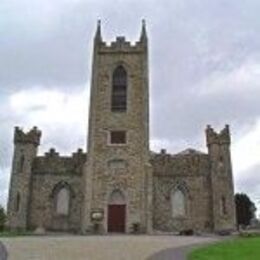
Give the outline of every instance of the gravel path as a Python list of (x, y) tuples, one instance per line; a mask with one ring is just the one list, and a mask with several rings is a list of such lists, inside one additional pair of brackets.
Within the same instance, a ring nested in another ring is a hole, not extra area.
[(150, 236), (142, 235), (138, 236), (118, 235), (113, 235), (111, 236), (37, 236), (9, 238), (3, 238), (2, 241), (7, 249), (9, 255), (8, 260), (81, 260), (140, 260), (149, 259), (149, 257), (165, 249), (177, 248), (191, 245), (217, 241), (219, 238), (209, 237), (197, 237), (193, 236), (189, 237), (173, 236)]
[[(201, 243), (193, 245), (192, 245), (176, 248), (170, 248), (162, 250), (147, 258), (146, 260), (186, 260), (189, 253), (190, 252), (194, 249), (199, 247), (202, 245)], [(212, 243), (212, 241), (209, 242), (204, 242), (203, 245), (207, 244)]]
[(192, 246), (184, 246), (186, 247), (175, 248), (171, 248), (165, 249), (147, 258), (147, 260), (186, 260), (186, 257), (189, 252), (192, 248)]

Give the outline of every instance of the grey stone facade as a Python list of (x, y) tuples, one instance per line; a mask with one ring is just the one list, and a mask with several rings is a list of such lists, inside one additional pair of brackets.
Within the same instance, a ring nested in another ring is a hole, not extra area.
[[(149, 233), (158, 230), (167, 232), (188, 229), (210, 232), (225, 229), (231, 229), (235, 227), (234, 193), (230, 152), (230, 135), (228, 125), (218, 134), (209, 125), (206, 130), (208, 153), (204, 153), (191, 149), (172, 155), (163, 150), (159, 153), (149, 152), (149, 100), (148, 43), (145, 26), (143, 23), (140, 40), (134, 44), (126, 41), (124, 37), (119, 37), (109, 45), (102, 40), (100, 24), (99, 23), (94, 41), (89, 129), (87, 154), (80, 149), (70, 157), (60, 156), (53, 148), (43, 156), (37, 156), (37, 149), (40, 143), (41, 132), (35, 127), (26, 134), (19, 128), (15, 128), (14, 143), (15, 147), (14, 152), (8, 204), (8, 223), (11, 228), (34, 229), (41, 227), (47, 230), (82, 232), (97, 232), (106, 233), (115, 228), (126, 233), (135, 231)], [(126, 110), (122, 112), (111, 111), (113, 74), (120, 65), (125, 70), (127, 75)], [(113, 131), (126, 132), (126, 142), (121, 144), (111, 143), (110, 136)], [(123, 226), (116, 226), (119, 221), (124, 221)], [(117, 209), (120, 216), (114, 215)], [(113, 216), (118, 217), (113, 223)]]

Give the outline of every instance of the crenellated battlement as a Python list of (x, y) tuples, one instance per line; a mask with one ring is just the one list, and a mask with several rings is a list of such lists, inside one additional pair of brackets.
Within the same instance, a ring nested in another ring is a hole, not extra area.
[(230, 135), (229, 125), (227, 125), (218, 133), (209, 125), (208, 124), (206, 131), (206, 136), (207, 144), (208, 146), (212, 144), (230, 144), (231, 140)]
[(35, 144), (33, 145), (38, 146), (40, 143), (41, 134), (42, 134), (40, 130), (39, 131), (37, 127), (34, 127), (28, 132), (27, 133), (22, 130), (21, 128), (17, 127), (15, 127), (14, 138), (14, 142), (15, 144), (22, 143)]
[(114, 53), (123, 52), (127, 53), (131, 52), (135, 53), (136, 52), (142, 52), (145, 50), (143, 49), (147, 47), (147, 38), (145, 22), (143, 19), (142, 24), (142, 28), (140, 37), (139, 41), (138, 41), (134, 43), (131, 42), (126, 40), (124, 36), (120, 36), (116, 37), (115, 41), (113, 41), (110, 43), (103, 41), (101, 33), (101, 22), (99, 19), (97, 29), (94, 41), (95, 42), (95, 46), (99, 53), (111, 53), (116, 52)]
[(82, 149), (78, 149), (77, 152), (74, 153), (70, 156), (63, 156), (58, 153), (54, 148), (52, 148), (42, 156), (39, 156), (35, 158), (33, 165), (33, 174), (41, 174), (64, 175), (81, 175), (82, 173), (83, 166), (86, 161), (86, 153), (84, 153)]
[(56, 152), (55, 148), (50, 148), (48, 152), (45, 153), (45, 157), (48, 158), (56, 158), (60, 156), (58, 152)]
[(72, 153), (72, 159), (74, 160), (78, 160), (76, 161), (81, 160), (79, 161), (83, 160), (86, 160), (86, 155), (87, 157), (86, 152), (85, 154), (81, 148), (80, 148), (76, 151), (78, 152)]
[(46, 159), (64, 159), (77, 160), (81, 160), (86, 158), (86, 152), (85, 154), (81, 148), (80, 148), (75, 152), (70, 155), (72, 156), (63, 156), (58, 152), (57, 152), (55, 148), (50, 148), (49, 151), (44, 154), (44, 156), (40, 156), (41, 158)]
[(209, 159), (208, 154), (192, 149), (187, 149), (178, 153), (174, 154), (170, 154), (163, 148), (160, 153), (153, 153), (150, 161), (153, 166), (155, 176), (184, 176), (190, 176), (201, 175), (205, 176), (209, 171)]

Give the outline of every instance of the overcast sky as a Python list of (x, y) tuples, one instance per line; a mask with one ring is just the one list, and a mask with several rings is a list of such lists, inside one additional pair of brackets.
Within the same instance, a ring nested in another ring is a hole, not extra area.
[(131, 42), (139, 39), (142, 18), (146, 19), (149, 42), (151, 105), (151, 148), (157, 151), (164, 147), (173, 154), (190, 147), (206, 151), (204, 130), (208, 123), (219, 131), (226, 124), (230, 124), (232, 135), (232, 156), (236, 191), (245, 192), (257, 203), (260, 199), (260, 21), (259, 16), (260, 0), (220, 0), (216, 1), (202, 0), (171, 0), (167, 1), (145, 0), (102, 0), (1, 0), (0, 7), (0, 185), (0, 203), (6, 204), (13, 148), (12, 139), (14, 126), (22, 126), (26, 131), (36, 124), (43, 132), (42, 144), (40, 154), (54, 147), (62, 154), (70, 154), (80, 147), (85, 149), (89, 98), (89, 87), (93, 37), (96, 27), (97, 19), (101, 19), (103, 37), (109, 42), (119, 35), (125, 35)]

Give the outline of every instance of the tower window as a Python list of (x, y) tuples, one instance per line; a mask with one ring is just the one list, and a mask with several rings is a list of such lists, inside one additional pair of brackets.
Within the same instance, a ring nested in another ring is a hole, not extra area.
[(126, 144), (126, 131), (111, 131), (110, 134), (110, 144)]
[(20, 195), (21, 194), (17, 193), (15, 203), (15, 210), (17, 213), (20, 209), (20, 202), (21, 198), (20, 200)]
[(221, 211), (222, 215), (226, 215), (227, 214), (227, 210), (226, 199), (223, 195), (221, 198)]
[(22, 155), (20, 159), (18, 168), (19, 172), (23, 172), (24, 165), (25, 159), (24, 155)]
[(115, 69), (113, 73), (112, 88), (112, 93), (111, 108), (112, 112), (125, 112), (127, 108), (127, 75), (126, 71), (123, 66), (120, 65)]

